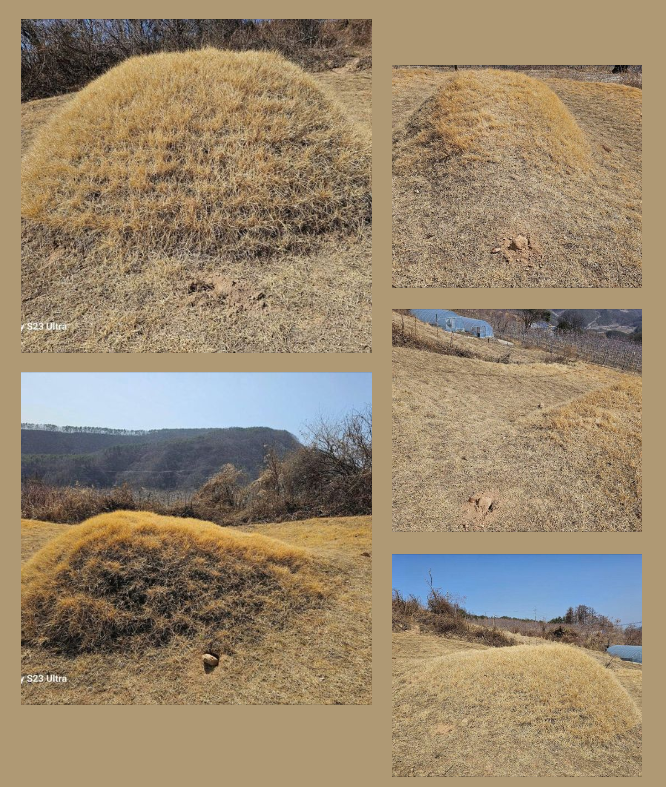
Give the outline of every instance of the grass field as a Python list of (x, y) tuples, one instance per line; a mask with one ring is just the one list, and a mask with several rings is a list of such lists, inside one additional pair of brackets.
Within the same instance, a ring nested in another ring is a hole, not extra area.
[[(393, 347), (393, 528), (399, 531), (641, 531), (642, 481), (641, 472), (642, 378), (582, 362), (550, 363), (547, 352), (505, 346), (467, 337), (454, 337), (455, 347), (473, 356), (461, 357), (407, 347)], [(423, 325), (424, 334), (435, 330)]]
[[(618, 84), (561, 78), (540, 78), (506, 71), (465, 71), (457, 74), (429, 69), (393, 69), (393, 195), (394, 287), (641, 287), (642, 147), (642, 90)], [(522, 249), (512, 248), (514, 238), (524, 236), (529, 243)]]
[[(22, 674), (66, 675), (67, 683), (22, 684), (22, 702), (28, 704), (368, 704), (371, 699), (371, 517), (336, 518), (232, 528), (135, 512), (116, 512), (73, 526), (22, 520), (22, 596), (23, 618)], [(220, 658), (219, 666), (205, 669), (202, 656), (213, 649)]]
[(474, 776), (507, 777), (530, 776), (638, 776), (641, 772), (641, 698), (642, 672), (640, 665), (626, 664), (613, 657), (562, 645), (550, 645), (536, 639), (518, 647), (498, 648), (411, 631), (393, 633), (393, 776)]
[[(370, 226), (371, 72), (340, 69), (311, 76), (276, 56), (256, 53), (229, 54), (206, 51), (184, 55), (160, 55), (130, 60), (76, 94), (22, 104), (23, 202), (23, 323), (58, 322), (68, 327), (61, 331), (23, 330), (22, 345), (25, 352), (337, 352), (370, 351), (371, 230)], [(211, 85), (219, 86), (211, 104)], [(162, 80), (167, 64), (171, 79)]]

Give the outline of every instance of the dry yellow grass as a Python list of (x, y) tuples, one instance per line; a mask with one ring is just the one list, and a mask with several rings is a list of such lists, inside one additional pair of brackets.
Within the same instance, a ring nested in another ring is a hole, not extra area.
[[(309, 76), (277, 56), (261, 53), (204, 52), (161, 56), (175, 73), (172, 83), (157, 72), (150, 57), (128, 61), (76, 95), (23, 104), (24, 194), (29, 218), (23, 222), (23, 323), (65, 323), (66, 331), (22, 331), (22, 349), (27, 352), (369, 352), (371, 340), (370, 122), (372, 77), (366, 72)], [(154, 132), (127, 134), (142, 119)], [(60, 161), (50, 155), (55, 137), (63, 149)], [(139, 85), (127, 83), (131, 75), (145, 73)], [(90, 154), (78, 163), (79, 150)]]
[[(402, 287), (429, 286), (470, 287), (504, 286), (632, 287), (641, 285), (641, 245), (642, 91), (625, 86), (560, 79), (541, 80), (515, 73), (491, 70), (422, 75), (411, 80), (399, 73), (394, 86), (394, 285)], [(507, 255), (505, 247), (519, 234), (530, 239), (529, 251), (521, 255)]]
[(523, 645), (510, 648), (470, 650), (461, 643), (442, 642), (413, 633), (395, 635), (393, 733), (394, 776), (622, 776), (641, 775), (640, 711), (618, 679), (618, 674), (578, 648), (556, 644)]
[(44, 546), (49, 541), (55, 537), (67, 531), (69, 526), (65, 524), (59, 524), (28, 519), (21, 519), (21, 559), (22, 563), (29, 559), (36, 552)]
[[(371, 700), (371, 561), (357, 549), (360, 543), (369, 543), (370, 517), (305, 522), (237, 528), (222, 528), (195, 520), (174, 519), (141, 512), (120, 512), (95, 518), (81, 525), (61, 526), (35, 522), (21, 522), (25, 554), (38, 549), (23, 569), (24, 638), (22, 674), (58, 674), (68, 676), (67, 684), (23, 684), (22, 702), (43, 704), (365, 704)], [(220, 665), (211, 671), (203, 670), (202, 654), (215, 647), (221, 656)], [(309, 524), (319, 535), (306, 547), (299, 545)], [(114, 625), (99, 626), (102, 617)]]
[(235, 258), (262, 256), (307, 248), (323, 233), (338, 229), (354, 232), (370, 220), (370, 142), (304, 71), (275, 53), (204, 50), (185, 53), (163, 53), (128, 59), (86, 87), (41, 130), (22, 167), (22, 215), (78, 243), (97, 235), (108, 250), (128, 242), (159, 253), (189, 252), (222, 253)]
[(118, 649), (125, 652), (165, 644), (178, 635), (199, 639), (203, 637), (228, 641), (251, 639), (270, 627), (285, 627), (293, 614), (319, 603), (325, 598), (324, 588), (314, 580), (311, 560), (305, 551), (261, 535), (233, 532), (199, 520), (164, 517), (145, 512), (117, 512), (98, 516), (54, 539), (31, 559), (22, 570), (22, 642), (71, 654)]
[(423, 106), (412, 123), (413, 139), (413, 159), (407, 153), (396, 161), (396, 169), (413, 168), (420, 165), (427, 169), (437, 162), (460, 156), (462, 163), (478, 162), (501, 163), (505, 158), (516, 159), (527, 165), (549, 170), (555, 166), (569, 173), (581, 168), (587, 170), (591, 167), (589, 143), (572, 116), (555, 93), (542, 82), (520, 74), (490, 70), (482, 72), (464, 72), (439, 90), (435, 96)]
[(367, 526), (366, 517), (336, 517), (258, 525), (249, 525), (244, 529), (252, 531), (256, 529), (264, 535), (287, 541), (291, 544), (309, 548), (325, 548), (329, 550), (337, 550), (341, 548), (353, 550), (357, 549), (361, 552), (367, 552), (372, 547), (372, 535)]
[[(502, 364), (397, 347), (393, 348), (393, 527), (401, 531), (637, 531), (641, 529), (641, 378), (581, 362), (570, 365), (540, 363), (541, 351), (534, 352), (536, 363)], [(493, 509), (485, 511), (476, 500), (480, 497), (493, 499)], [(483, 340), (466, 340), (465, 347), (484, 346)]]

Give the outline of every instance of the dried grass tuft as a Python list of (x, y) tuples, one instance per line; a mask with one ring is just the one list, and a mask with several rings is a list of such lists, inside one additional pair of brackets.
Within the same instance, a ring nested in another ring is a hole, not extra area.
[[(480, 72), (464, 72), (446, 84), (423, 107), (412, 122), (411, 130), (415, 135), (413, 146), (421, 149), (423, 166), (460, 156), (464, 162), (501, 162), (503, 158), (517, 159), (525, 164), (542, 169), (560, 168), (566, 172), (591, 168), (589, 143), (573, 117), (555, 93), (541, 81), (517, 73), (489, 70)], [(406, 162), (413, 166), (414, 161), (409, 157)]]

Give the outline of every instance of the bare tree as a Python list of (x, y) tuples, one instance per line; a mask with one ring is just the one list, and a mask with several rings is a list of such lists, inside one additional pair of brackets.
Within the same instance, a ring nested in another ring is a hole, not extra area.
[(538, 322), (550, 322), (551, 313), (549, 310), (537, 309), (521, 309), (520, 314), (524, 327), (526, 331), (530, 329), (532, 325)]

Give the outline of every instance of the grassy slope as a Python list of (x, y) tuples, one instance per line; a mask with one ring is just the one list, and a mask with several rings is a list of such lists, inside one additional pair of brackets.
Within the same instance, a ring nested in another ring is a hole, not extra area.
[[(565, 729), (541, 732), (532, 729), (529, 709), (512, 691), (503, 698), (493, 690), (493, 707), (474, 706), (474, 688), (463, 678), (453, 691), (437, 685), (438, 673), (444, 673), (452, 679), (475, 653), (488, 653), (492, 656), (497, 650), (459, 640), (412, 631), (393, 633), (394, 733), (394, 776), (448, 775), (452, 776), (637, 776), (641, 768), (641, 730), (636, 726), (603, 742), (582, 742)], [(579, 651), (612, 673), (612, 680), (587, 669), (585, 674), (601, 680), (604, 687), (632, 713), (640, 714), (642, 675), (641, 665), (628, 665), (618, 659), (589, 651)], [(512, 687), (512, 674), (500, 672), (495, 678), (497, 685), (503, 679)], [(623, 696), (612, 689), (615, 678), (629, 696)], [(503, 649), (499, 656), (513, 661), (512, 648)], [(471, 674), (482, 690), (484, 677), (473, 670)], [(517, 718), (527, 710), (526, 723), (516, 724)], [(539, 640), (527, 637), (529, 646), (543, 645)], [(603, 702), (599, 691), (591, 702)], [(545, 688), (542, 701), (547, 702), (548, 692)], [(571, 721), (575, 727), (579, 721), (574, 717)], [(420, 676), (428, 674), (425, 684)]]
[[(394, 285), (471, 287), (502, 286), (633, 287), (641, 284), (641, 185), (642, 123), (641, 91), (622, 86), (561, 79), (545, 80), (571, 114), (589, 142), (593, 168), (588, 172), (567, 172), (561, 167), (553, 167), (547, 172), (496, 144), (499, 135), (488, 134), (490, 161), (462, 162), (457, 158), (431, 166), (427, 175), (400, 165), (415, 152), (407, 130), (415, 111), (439, 90), (451, 86), (452, 73), (402, 69), (394, 73), (393, 129), (396, 166), (394, 173)], [(502, 246), (502, 239), (521, 233), (531, 236), (543, 253), (524, 260), (506, 260), (502, 254), (490, 254), (493, 247)], [(489, 109), (497, 115), (488, 127), (518, 121), (518, 128), (529, 127), (534, 120), (527, 111), (524, 117), (512, 105), (508, 114), (490, 104)], [(533, 129), (533, 135), (542, 135), (543, 129)]]
[[(535, 363), (500, 364), (397, 347), (393, 351), (393, 496), (394, 528), (398, 530), (509, 531), (633, 531), (641, 529), (641, 379), (585, 363), (570, 365)], [(468, 499), (482, 493), (495, 499), (495, 509), (484, 515)], [(483, 340), (465, 339), (465, 347), (485, 347)], [(533, 356), (538, 362), (542, 355), (538, 350)]]
[[(91, 653), (68, 658), (33, 648), (22, 648), (22, 672), (66, 674), (69, 683), (22, 687), (22, 703), (33, 704), (370, 704), (371, 694), (371, 517), (309, 520), (282, 524), (255, 525), (239, 529), (276, 537), (290, 545), (304, 547), (331, 567), (324, 578), (334, 593), (326, 608), (303, 613), (290, 630), (270, 632), (258, 643), (223, 660), (218, 668), (207, 674), (203, 672), (200, 650), (182, 640), (135, 655)], [(24, 561), (62, 531), (76, 526), (23, 522), (22, 527), (22, 557)]]
[[(140, 251), (120, 259), (109, 256), (102, 261), (106, 268), (105, 281), (98, 281), (94, 270), (101, 260), (85, 255), (40, 254), (38, 239), (24, 238), (23, 279), (23, 321), (59, 320), (70, 325), (66, 332), (23, 332), (23, 352), (369, 352), (371, 348), (371, 229), (359, 235), (346, 239), (330, 238), (311, 254), (286, 254), (269, 264), (240, 264), (226, 258), (153, 255), (146, 257)], [(370, 132), (372, 115), (372, 76), (370, 71), (314, 74), (313, 78), (336, 98), (363, 131)], [(73, 99), (70, 95), (22, 104), (22, 155), (27, 151), (38, 129), (55, 111)]]

